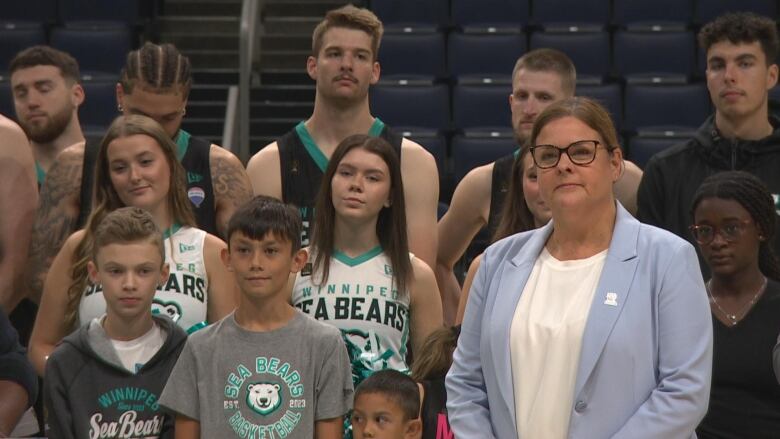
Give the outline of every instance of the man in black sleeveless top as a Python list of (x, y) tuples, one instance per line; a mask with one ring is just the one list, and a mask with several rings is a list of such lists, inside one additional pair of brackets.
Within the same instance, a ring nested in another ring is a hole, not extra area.
[[(206, 140), (191, 136), (180, 127), (186, 108), (188, 94), (191, 84), (191, 72), (189, 60), (170, 44), (158, 45), (146, 43), (143, 47), (129, 53), (117, 87), (117, 109), (123, 114), (143, 114), (156, 120), (178, 144), (177, 156), (187, 171), (188, 194), (200, 228), (215, 235), (223, 236), (230, 216), (242, 204), (251, 198), (251, 188), (242, 164), (232, 153)], [(62, 152), (51, 169), (41, 190), (41, 200), (34, 227), (26, 280), (32, 300), (39, 300), (48, 268), (68, 235), (83, 226), (91, 208), (94, 167), (98, 145), (90, 142), (73, 145)]]
[(369, 111), (368, 88), (379, 80), (380, 68), (376, 59), (383, 26), (372, 12), (352, 6), (346, 6), (329, 12), (314, 31), (312, 56), (307, 59), (307, 73), (317, 83), (313, 115), (276, 141), (266, 146), (250, 160), (247, 169), (255, 193), (274, 197), (299, 206), (304, 222), (304, 246), (309, 241), (316, 195), (329, 157), (341, 141), (352, 134), (365, 134), (381, 136), (388, 140), (400, 154), (411, 252), (431, 266), (435, 262), (436, 240), (436, 216), (438, 197), (438, 175), (434, 158), (419, 145), (393, 132)]
[[(452, 270), (480, 229), (487, 225), (489, 237), (494, 233), (500, 219), (501, 210), (511, 175), (512, 164), (516, 154), (511, 154), (486, 165), (473, 169), (460, 181), (455, 190), (448, 210), (438, 224), (438, 244), (436, 272), (438, 283), (443, 295), (455, 297), (460, 296), (460, 285)], [(513, 130), (518, 146), (529, 137), (535, 118), (552, 103), (574, 96), (576, 81), (576, 72), (572, 61), (563, 53), (557, 50), (544, 48), (531, 51), (519, 58), (512, 73), (512, 93), (509, 98)], [(641, 178), (641, 170), (632, 163), (625, 161), (625, 173), (616, 184), (615, 191), (622, 204), (633, 213), (636, 209), (636, 190)]]

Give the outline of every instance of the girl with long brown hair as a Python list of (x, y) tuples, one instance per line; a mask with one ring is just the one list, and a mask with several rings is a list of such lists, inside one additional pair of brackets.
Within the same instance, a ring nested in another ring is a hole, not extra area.
[[(39, 373), (43, 373), (46, 359), (60, 340), (75, 328), (101, 316), (106, 311), (101, 286), (89, 284), (86, 267), (91, 254), (96, 226), (108, 213), (124, 206), (140, 207), (148, 211), (164, 234), (166, 245), (166, 261), (172, 266), (168, 282), (158, 288), (153, 307), (156, 313), (166, 314), (184, 329), (192, 332), (228, 314), (235, 306), (234, 282), (220, 259), (220, 251), (227, 246), (220, 239), (196, 228), (191, 206), (186, 193), (185, 172), (175, 155), (176, 146), (158, 123), (144, 115), (119, 116), (109, 128), (98, 153), (95, 174), (95, 206), (84, 229), (71, 235), (55, 258), (47, 275), (39, 312), (31, 338), (29, 356)], [(124, 267), (117, 267), (118, 276)]]
[(340, 329), (349, 352), (355, 386), (375, 371), (389, 368), (407, 372), (407, 341), (415, 352), (430, 333), (442, 325), (441, 302), (432, 270), (423, 262), (409, 253), (405, 213), (403, 184), (397, 154), (385, 140), (364, 135), (354, 135), (342, 141), (333, 154), (324, 175), (316, 204), (314, 232), (309, 250), (312, 264), (297, 275), (291, 297), (292, 303), (317, 319), (327, 321)]

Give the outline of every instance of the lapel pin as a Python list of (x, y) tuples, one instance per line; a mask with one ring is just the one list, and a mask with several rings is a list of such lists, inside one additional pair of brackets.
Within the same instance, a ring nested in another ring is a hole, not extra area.
[(617, 300), (617, 294), (613, 292), (608, 292), (605, 299), (604, 303), (605, 305), (616, 306), (618, 305)]

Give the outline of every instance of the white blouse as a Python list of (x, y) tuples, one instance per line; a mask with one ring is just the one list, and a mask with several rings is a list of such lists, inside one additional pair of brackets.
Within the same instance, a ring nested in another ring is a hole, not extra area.
[(525, 285), (511, 324), (510, 335), (510, 353), (518, 437), (524, 439), (554, 439), (567, 437), (579, 362), (582, 338), (593, 298), (606, 258), (607, 250), (585, 259), (565, 261), (556, 260), (545, 248), (538, 257)]

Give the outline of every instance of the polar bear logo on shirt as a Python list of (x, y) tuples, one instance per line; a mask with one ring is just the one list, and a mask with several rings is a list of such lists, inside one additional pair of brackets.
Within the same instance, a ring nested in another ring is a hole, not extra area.
[(279, 384), (271, 383), (255, 383), (249, 385), (247, 389), (247, 403), (251, 409), (261, 415), (266, 416), (273, 412), (281, 406), (281, 397), (280, 393), (281, 387)]

